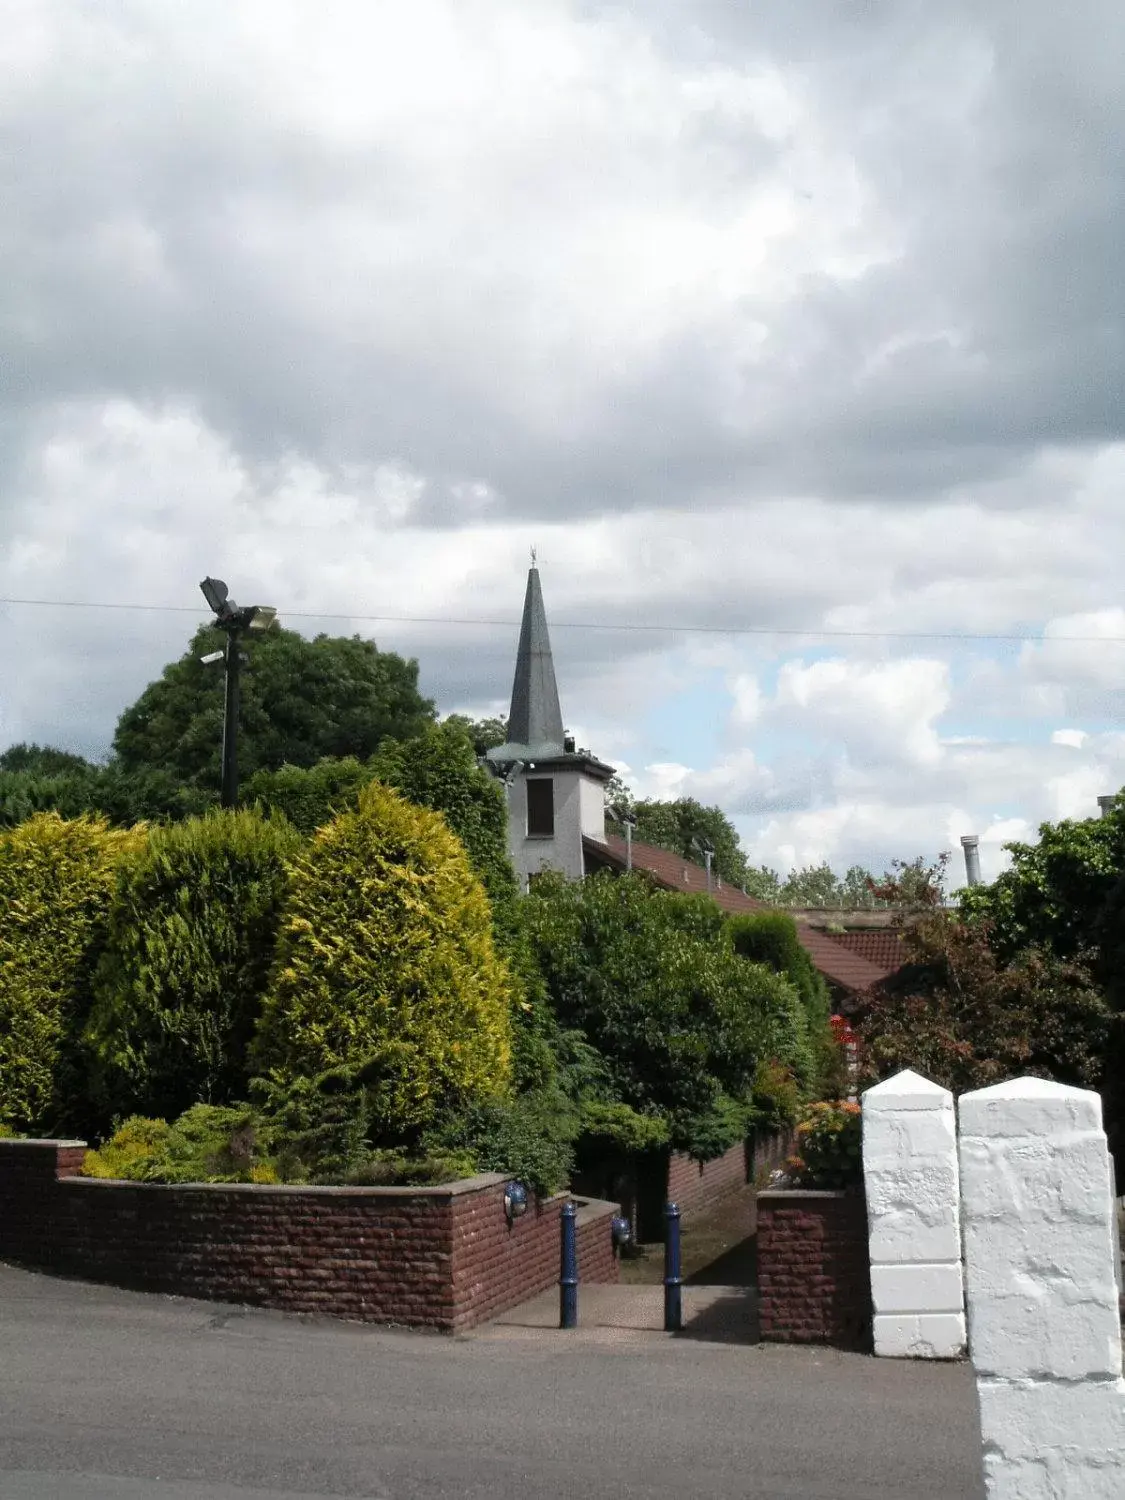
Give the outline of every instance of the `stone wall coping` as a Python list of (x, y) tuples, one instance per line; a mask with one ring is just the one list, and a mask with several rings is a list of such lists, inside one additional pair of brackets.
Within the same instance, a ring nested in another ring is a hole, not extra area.
[(759, 1191), (757, 1195), (758, 1204), (764, 1201), (779, 1203), (790, 1202), (797, 1199), (836, 1200), (862, 1199), (863, 1195), (860, 1191), (846, 1189), (826, 1190), (799, 1188), (778, 1188)]
[(86, 1141), (78, 1139), (63, 1139), (53, 1138), (47, 1139), (25, 1138), (13, 1138), (5, 1137), (0, 1139), (0, 1149), (27, 1147), (74, 1148), (89, 1149)]
[(361, 1200), (434, 1199), (446, 1200), (486, 1190), (513, 1180), (509, 1174), (487, 1173), (446, 1184), (428, 1185), (369, 1186), (298, 1184), (222, 1183), (143, 1183), (120, 1179), (93, 1178), (75, 1175), (60, 1177), (59, 1184), (68, 1188), (99, 1190), (128, 1188), (150, 1193), (189, 1193), (243, 1195), (262, 1197), (348, 1197)]

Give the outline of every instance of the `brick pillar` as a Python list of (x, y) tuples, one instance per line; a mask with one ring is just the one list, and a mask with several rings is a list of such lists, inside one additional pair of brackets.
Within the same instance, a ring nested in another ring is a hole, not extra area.
[(964, 1353), (966, 1340), (962, 1279), (956, 1122), (952, 1093), (908, 1069), (863, 1093), (863, 1166), (867, 1203), (876, 1355), (889, 1357), (954, 1358)]
[(1115, 1247), (1113, 1181), (1097, 1093), (1025, 1077), (966, 1095), (959, 1102), (961, 1179), (970, 1345), (980, 1405), (986, 1487), (989, 1500), (1120, 1500), (1125, 1494), (1125, 1403)]

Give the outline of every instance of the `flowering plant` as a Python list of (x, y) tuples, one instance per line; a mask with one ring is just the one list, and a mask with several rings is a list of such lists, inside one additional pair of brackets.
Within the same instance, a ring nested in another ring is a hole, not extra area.
[(847, 1100), (817, 1102), (809, 1106), (797, 1127), (797, 1154), (787, 1159), (781, 1179), (774, 1185), (822, 1189), (849, 1189), (858, 1187), (862, 1179), (862, 1121), (860, 1104)]

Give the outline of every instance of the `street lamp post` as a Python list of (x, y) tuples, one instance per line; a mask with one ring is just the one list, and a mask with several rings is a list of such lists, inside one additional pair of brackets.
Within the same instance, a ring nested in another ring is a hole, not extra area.
[(252, 606), (240, 608), (229, 597), (229, 590), (223, 581), (207, 577), (199, 586), (216, 617), (216, 626), (226, 634), (226, 645), (222, 657), (225, 667), (225, 699), (222, 747), (221, 802), (223, 809), (237, 806), (238, 788), (237, 739), (239, 707), (240, 672), (242, 663), (241, 638), (244, 631), (266, 631), (278, 626), (276, 609), (268, 606)]

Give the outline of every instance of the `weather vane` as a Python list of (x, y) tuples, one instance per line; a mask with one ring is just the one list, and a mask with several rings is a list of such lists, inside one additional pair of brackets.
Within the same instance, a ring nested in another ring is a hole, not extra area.
[(535, 568), (537, 564), (537, 548), (533, 545), (530, 549), (531, 564), (532, 568)]

